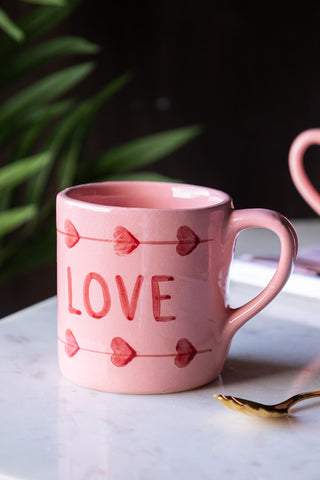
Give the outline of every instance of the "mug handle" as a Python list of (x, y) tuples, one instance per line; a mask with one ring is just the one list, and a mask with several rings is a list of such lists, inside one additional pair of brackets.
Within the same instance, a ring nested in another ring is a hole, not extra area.
[(229, 225), (233, 238), (237, 238), (241, 231), (250, 228), (263, 228), (271, 230), (279, 237), (281, 246), (280, 257), (276, 271), (272, 278), (262, 292), (245, 304), (237, 308), (228, 307), (228, 315), (227, 322), (225, 326), (226, 332), (231, 338), (238, 329), (251, 318), (258, 313), (273, 300), (283, 287), (287, 281), (290, 275), (297, 255), (298, 245), (298, 240), (296, 232), (293, 226), (286, 217), (272, 210), (260, 209), (245, 209), (232, 211)]
[(303, 162), (305, 153), (308, 148), (309, 147), (314, 144), (320, 145), (320, 129), (310, 129), (303, 132), (296, 137), (291, 146), (289, 153), (289, 168), (292, 179), (297, 189), (306, 202), (311, 206), (318, 215), (320, 215), (320, 195), (311, 182), (305, 171)]

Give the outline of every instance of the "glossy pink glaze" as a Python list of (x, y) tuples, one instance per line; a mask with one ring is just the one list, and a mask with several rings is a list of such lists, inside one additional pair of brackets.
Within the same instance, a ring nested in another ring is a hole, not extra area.
[[(289, 277), (297, 250), (297, 237), (289, 221), (276, 212), (258, 209), (234, 210), (229, 196), (223, 192), (199, 186), (164, 183), (134, 182), (110, 182), (69, 188), (57, 196), (58, 326), (58, 346), (60, 367), (65, 377), (77, 384), (100, 390), (127, 393), (163, 393), (190, 389), (212, 381), (219, 375), (228, 352), (232, 336), (248, 320), (268, 304), (279, 292)], [(267, 227), (279, 236), (281, 243), (281, 254), (278, 268), (273, 278), (263, 292), (245, 305), (235, 309), (230, 308), (227, 297), (228, 273), (237, 236), (244, 228)]]
[(318, 215), (320, 215), (320, 195), (311, 182), (304, 168), (304, 155), (307, 149), (313, 144), (320, 145), (320, 129), (309, 129), (298, 135), (292, 144), (289, 153), (289, 168), (292, 179), (297, 189), (306, 202), (311, 206)]

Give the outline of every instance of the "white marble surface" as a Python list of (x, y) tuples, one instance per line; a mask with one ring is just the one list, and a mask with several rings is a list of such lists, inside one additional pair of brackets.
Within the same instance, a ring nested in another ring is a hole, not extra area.
[[(320, 398), (299, 404), (292, 411), (294, 415), (282, 420), (264, 420), (240, 414), (225, 408), (211, 397), (215, 393), (232, 394), (272, 403), (298, 392), (320, 387), (320, 302), (280, 293), (278, 298), (237, 333), (224, 369), (218, 380), (202, 388), (177, 394), (139, 396), (102, 393), (85, 389), (71, 384), (60, 375), (56, 355), (56, 300), (50, 299), (0, 321), (0, 377), (2, 387), (0, 391), (0, 479), (60, 479), (106, 479), (119, 480), (208, 479), (217, 478), (231, 480), (266, 479), (315, 480), (319, 478), (320, 458)], [(303, 244), (311, 243), (320, 233), (320, 222), (298, 223)], [(234, 304), (241, 303), (245, 297), (253, 296), (253, 290), (240, 285), (233, 285), (231, 291)], [(261, 246), (260, 237), (254, 232), (254, 244)]]

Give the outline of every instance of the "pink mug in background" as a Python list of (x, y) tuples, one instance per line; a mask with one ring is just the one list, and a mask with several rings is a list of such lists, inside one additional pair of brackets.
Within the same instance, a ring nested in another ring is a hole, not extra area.
[[(135, 394), (175, 392), (194, 388), (212, 381), (219, 375), (227, 355), (232, 337), (239, 328), (268, 304), (280, 291), (289, 277), (297, 251), (297, 239), (295, 231), (290, 222), (278, 212), (261, 209), (234, 210), (232, 201), (228, 194), (209, 188), (183, 184), (148, 182), (108, 182), (76, 186), (66, 189), (57, 196), (58, 328), (58, 352), (61, 371), (66, 378), (79, 385), (104, 391)], [(274, 231), (281, 240), (281, 253), (277, 270), (270, 282), (258, 296), (239, 308), (230, 308), (227, 296), (228, 274), (238, 234), (246, 228), (261, 227)]]
[(320, 129), (310, 129), (303, 132), (296, 137), (291, 146), (289, 153), (289, 168), (292, 179), (298, 191), (304, 199), (319, 216), (320, 214), (320, 195), (311, 182), (304, 168), (304, 154), (309, 147), (313, 145), (320, 145)]

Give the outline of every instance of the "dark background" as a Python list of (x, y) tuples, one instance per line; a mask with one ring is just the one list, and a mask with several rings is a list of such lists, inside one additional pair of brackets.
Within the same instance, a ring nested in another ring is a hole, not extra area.
[[(92, 93), (117, 76), (129, 70), (134, 73), (134, 79), (128, 87), (109, 102), (101, 113), (93, 133), (88, 155), (104, 150), (108, 147), (147, 134), (196, 123), (202, 124), (205, 130), (197, 139), (182, 149), (155, 164), (153, 169), (174, 178), (227, 191), (234, 199), (236, 208), (262, 207), (276, 209), (290, 218), (317, 216), (299, 195), (292, 184), (287, 165), (290, 144), (298, 133), (308, 128), (320, 127), (320, 2), (292, 1), (288, 2), (224, 1), (201, 1), (145, 0), (136, 2), (125, 0), (95, 1), (85, 0), (57, 32), (83, 36), (103, 47), (97, 58), (98, 69), (84, 84), (79, 95)], [(27, 299), (8, 298), (9, 307), (2, 306), (2, 314), (55, 293), (54, 266), (42, 270), (42, 275), (49, 280), (36, 290), (23, 279), (17, 280)], [(306, 156), (306, 167), (312, 178), (320, 180), (320, 147), (311, 147)], [(13, 0), (2, 4), (16, 19), (31, 7), (17, 0)]]
[[(91, 81), (93, 86), (104, 83), (124, 71), (131, 70), (136, 74), (133, 83), (109, 105), (102, 116), (96, 138), (97, 144), (110, 144), (168, 128), (199, 123), (205, 127), (205, 133), (190, 145), (158, 163), (155, 168), (163, 173), (189, 182), (215, 187), (226, 191), (233, 196), (237, 207), (262, 207), (276, 209), (290, 217), (314, 216), (312, 212), (293, 187), (287, 167), (288, 150), (295, 136), (304, 129), (320, 126), (320, 2), (268, 2), (264, 9), (260, 1), (147, 1), (134, 2), (113, 0), (104, 2), (85, 1), (68, 23), (68, 29), (74, 33), (81, 33), (102, 46), (97, 74)], [(306, 158), (307, 167), (310, 162), (308, 157), (320, 155), (315, 146)]]

